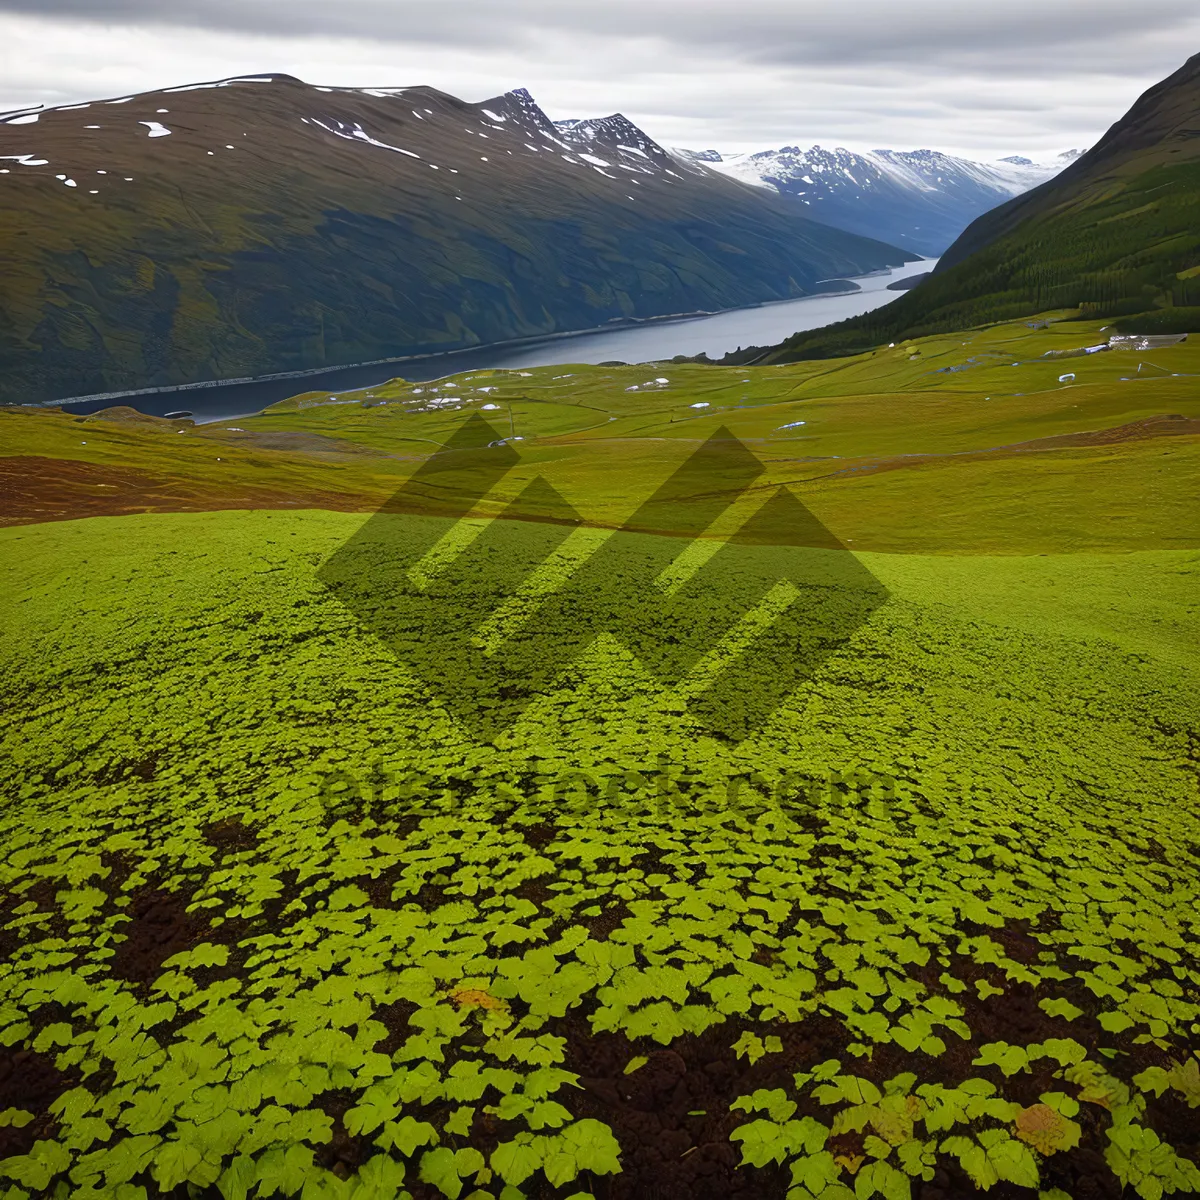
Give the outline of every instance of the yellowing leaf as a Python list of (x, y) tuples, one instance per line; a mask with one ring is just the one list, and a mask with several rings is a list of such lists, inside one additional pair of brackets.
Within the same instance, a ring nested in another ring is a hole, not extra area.
[(920, 1100), (914, 1096), (889, 1096), (883, 1098), (879, 1104), (877, 1114), (873, 1116), (870, 1123), (880, 1137), (893, 1146), (898, 1146), (909, 1140), (913, 1134), (914, 1123), (923, 1108)]
[(462, 988), (449, 992), (449, 998), (461, 1009), (481, 1009), (489, 1011), (504, 1011), (508, 1007), (505, 1001), (497, 998), (484, 990), (472, 988)]
[(1062, 1115), (1047, 1104), (1040, 1103), (1021, 1110), (1014, 1123), (1017, 1138), (1036, 1149), (1040, 1153), (1047, 1156), (1060, 1151), (1073, 1149), (1079, 1142), (1081, 1134), (1080, 1125)]
[(1189, 1106), (1193, 1108), (1200, 1107), (1200, 1064), (1194, 1056), (1182, 1064), (1175, 1064), (1168, 1073), (1167, 1077), (1171, 1087), (1182, 1095)]

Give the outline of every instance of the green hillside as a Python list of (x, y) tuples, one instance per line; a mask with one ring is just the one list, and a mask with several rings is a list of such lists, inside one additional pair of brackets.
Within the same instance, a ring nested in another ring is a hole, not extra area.
[(1, 408), (0, 767), (0, 1196), (122, 1199), (265, 1200), (914, 1200), (1193, 1196), (1200, 1193), (1200, 809), (1197, 805), (1200, 343), (1060, 360), (1098, 337), (1098, 323), (1016, 324), (830, 361), (733, 369), (681, 364), (478, 372), (417, 386), (397, 380), (354, 399), (309, 393), (257, 416), (200, 427), (114, 410), (91, 416)]
[(1176, 73), (1146, 93), (1093, 149), (1053, 180), (977, 219), (947, 252), (930, 278), (887, 307), (819, 330), (800, 333), (762, 355), (761, 362), (780, 362), (850, 353), (897, 339), (1009, 320), (1052, 310), (1068, 310), (1085, 318), (1110, 318), (1117, 329), (1147, 333), (1200, 332), (1200, 57), (1196, 55)]

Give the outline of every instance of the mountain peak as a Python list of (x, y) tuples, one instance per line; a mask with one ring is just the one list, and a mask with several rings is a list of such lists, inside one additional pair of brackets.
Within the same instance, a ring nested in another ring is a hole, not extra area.
[(643, 169), (650, 165), (670, 171), (671, 166), (680, 161), (621, 113), (615, 113), (605, 117), (561, 120), (554, 123), (560, 137), (579, 152), (598, 153), (630, 166), (639, 166)]
[(519, 87), (494, 98), (473, 106), (478, 111), (502, 123), (509, 120), (528, 134), (553, 137), (557, 133), (554, 125), (526, 88)]

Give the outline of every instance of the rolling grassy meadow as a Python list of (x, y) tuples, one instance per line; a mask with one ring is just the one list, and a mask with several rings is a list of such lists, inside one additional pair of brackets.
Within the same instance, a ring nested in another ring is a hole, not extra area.
[(797, 1200), (937, 1200), (976, 1193), (1055, 1200), (1200, 1194), (1200, 689), (1195, 636), (1200, 579), (1200, 343), (1077, 354), (1105, 340), (1100, 323), (1049, 319), (922, 338), (849, 358), (743, 368), (670, 363), (500, 371), (289, 400), (257, 416), (199, 426), (114, 409), (88, 417), (12, 407), (1, 410), (3, 807), (0, 811), (0, 1196), (470, 1200), (775, 1197)]

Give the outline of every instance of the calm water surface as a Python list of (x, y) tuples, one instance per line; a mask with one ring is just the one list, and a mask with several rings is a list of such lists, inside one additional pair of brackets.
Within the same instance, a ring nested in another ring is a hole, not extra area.
[(875, 309), (904, 294), (886, 289), (894, 281), (932, 269), (937, 260), (923, 260), (893, 269), (890, 273), (854, 278), (861, 291), (852, 294), (812, 297), (699, 317), (569, 335), (515, 346), (496, 346), (391, 362), (334, 368), (317, 373), (233, 383), (216, 383), (180, 389), (62, 404), (64, 410), (84, 414), (122, 403), (154, 416), (187, 409), (201, 423), (250, 415), (291, 396), (308, 391), (347, 392), (373, 387), (396, 376), (418, 383), (469, 370), (597, 363), (614, 360), (635, 363), (703, 353), (716, 358), (741, 347), (773, 345), (796, 331), (816, 328)]

